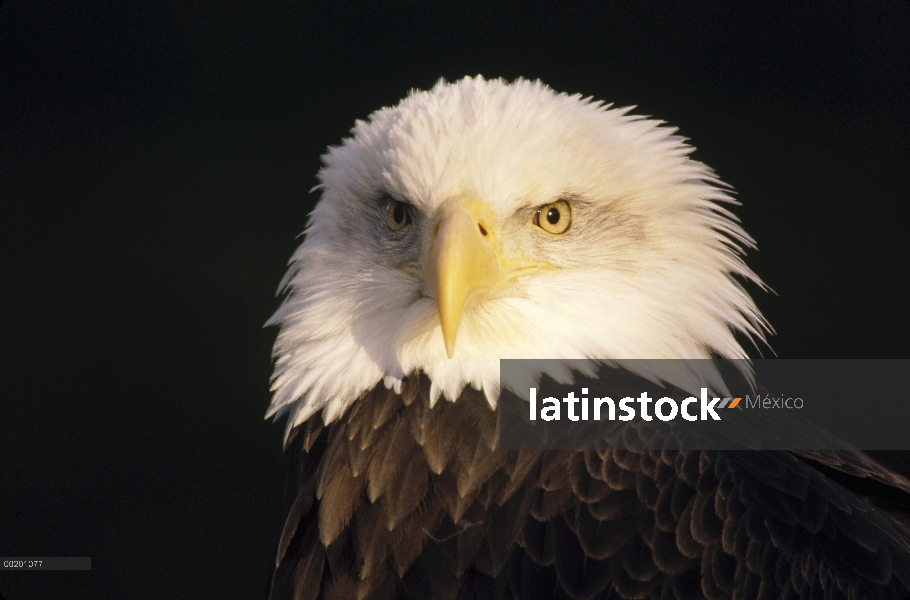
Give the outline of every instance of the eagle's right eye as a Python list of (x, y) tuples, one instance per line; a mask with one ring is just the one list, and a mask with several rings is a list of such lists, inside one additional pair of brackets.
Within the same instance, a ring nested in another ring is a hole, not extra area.
[(412, 221), (409, 208), (406, 204), (395, 200), (390, 200), (386, 207), (386, 217), (387, 225), (390, 231), (395, 232), (401, 230), (410, 225)]

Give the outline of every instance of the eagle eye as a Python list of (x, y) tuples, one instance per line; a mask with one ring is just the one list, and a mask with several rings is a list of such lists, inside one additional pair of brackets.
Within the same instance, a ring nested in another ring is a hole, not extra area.
[(390, 231), (395, 232), (401, 230), (410, 225), (412, 221), (409, 207), (405, 203), (394, 200), (390, 200), (387, 204), (386, 209), (386, 219), (387, 225)]
[(566, 233), (571, 226), (572, 218), (571, 208), (568, 202), (564, 200), (558, 200), (558, 201), (548, 204), (538, 209), (534, 219), (534, 224), (549, 233), (556, 235)]

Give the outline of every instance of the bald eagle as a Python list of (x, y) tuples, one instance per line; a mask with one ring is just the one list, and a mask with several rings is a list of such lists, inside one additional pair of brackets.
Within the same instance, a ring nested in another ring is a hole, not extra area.
[(295, 466), (296, 495), (280, 540), (271, 587), (271, 598), (576, 598), (901, 598), (910, 593), (910, 530), (906, 521), (843, 486), (867, 480), (896, 494), (910, 494), (910, 482), (859, 452), (749, 452), (507, 451), (496, 447), (500, 358), (600, 359), (748, 357), (737, 338), (763, 341), (769, 328), (743, 284), (763, 285), (741, 258), (753, 242), (730, 212), (731, 191), (707, 166), (689, 157), (693, 148), (663, 123), (522, 79), (510, 83), (475, 77), (417, 92), (355, 124), (351, 137), (327, 151), (319, 176), (321, 196), (283, 282), (284, 302), (269, 323), (281, 326), (274, 348), (273, 400), (266, 417), (287, 417), (286, 448)]

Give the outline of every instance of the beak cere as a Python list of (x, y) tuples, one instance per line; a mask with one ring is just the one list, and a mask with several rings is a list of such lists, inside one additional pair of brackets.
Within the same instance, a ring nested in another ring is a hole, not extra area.
[(430, 250), (424, 261), (423, 275), (427, 288), (436, 298), (444, 342), (448, 357), (453, 358), (457, 332), (462, 313), (483, 300), (486, 293), (496, 284), (500, 277), (499, 254), (494, 234), (495, 223), (491, 209), (482, 201), (473, 197), (460, 197), (448, 200), (440, 207), (434, 224)]

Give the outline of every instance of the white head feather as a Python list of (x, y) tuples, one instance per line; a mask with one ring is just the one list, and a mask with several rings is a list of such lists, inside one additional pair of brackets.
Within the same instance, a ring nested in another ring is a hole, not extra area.
[[(290, 411), (288, 430), (322, 409), (326, 423), (338, 418), (357, 398), (381, 382), (396, 387), (405, 376), (420, 370), (431, 378), (433, 402), (440, 395), (454, 402), (467, 384), (483, 391), (494, 406), (499, 394), (499, 358), (746, 358), (734, 330), (762, 340), (768, 327), (738, 279), (762, 284), (741, 259), (741, 249), (754, 243), (721, 203), (736, 203), (708, 166), (688, 158), (693, 148), (663, 124), (577, 96), (558, 94), (539, 82), (488, 80), (477, 77), (412, 93), (396, 107), (382, 109), (355, 125), (350, 138), (327, 152), (319, 175), (322, 197), (309, 219), (305, 240), (293, 256), (281, 290), (288, 294), (269, 323), (282, 326), (275, 345), (274, 397), (267, 417)], [(447, 198), (470, 195), (483, 199), (503, 226), (501, 242), (506, 251), (543, 258), (556, 269), (517, 278), (509, 290), (464, 312), (458, 332), (457, 352), (449, 359), (443, 342), (436, 302), (424, 294), (420, 275), (401, 268), (403, 257), (425, 249), (430, 222), (416, 222), (409, 249), (387, 241), (384, 207), (376, 200), (384, 193), (410, 204), (419, 215), (432, 215)], [(527, 217), (535, 208), (566, 196), (578, 200), (571, 235), (549, 240), (533, 232)]]

